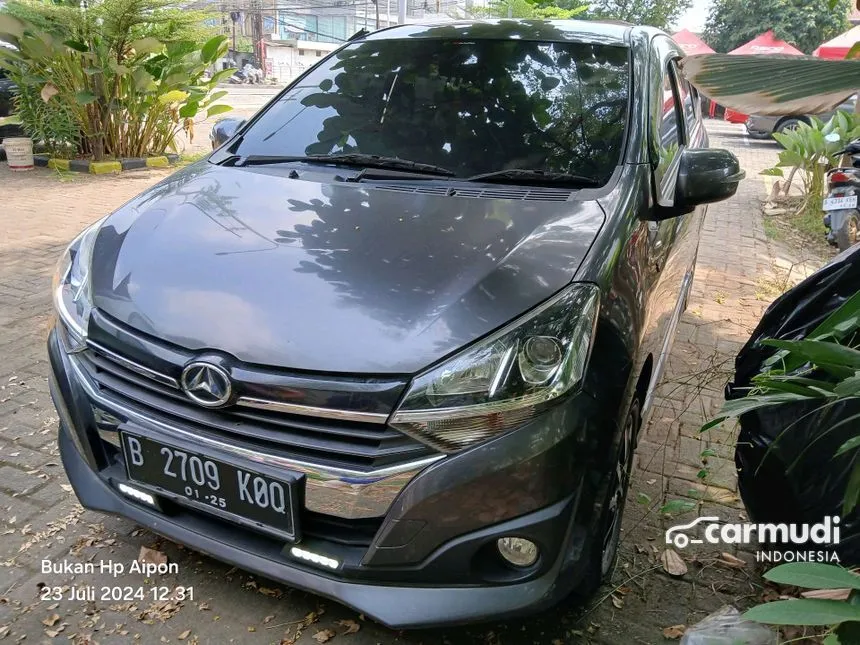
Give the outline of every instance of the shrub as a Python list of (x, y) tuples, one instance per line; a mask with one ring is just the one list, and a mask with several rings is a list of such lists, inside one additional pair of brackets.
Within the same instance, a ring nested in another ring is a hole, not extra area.
[[(92, 155), (97, 161), (105, 157), (134, 157), (163, 153), (169, 148), (175, 149), (175, 138), (181, 129), (192, 130), (195, 116), (202, 113), (211, 116), (228, 111), (230, 106), (214, 104), (227, 93), (214, 91), (218, 81), (234, 72), (225, 69), (207, 80), (205, 71), (227, 51), (226, 36), (215, 36), (201, 46), (191, 40), (177, 40), (165, 43), (151, 36), (131, 38), (143, 31), (149, 18), (144, 9), (152, 0), (107, 0), (100, 4), (97, 16), (86, 15), (62, 25), (54, 23), (64, 14), (53, 9), (41, 16), (39, 24), (7, 14), (0, 14), (0, 38), (17, 49), (0, 48), (0, 66), (6, 68), (19, 86), (18, 110), (24, 127), (34, 138), (57, 148), (72, 146), (78, 155)], [(45, 103), (44, 107), (37, 105), (37, 96)]]

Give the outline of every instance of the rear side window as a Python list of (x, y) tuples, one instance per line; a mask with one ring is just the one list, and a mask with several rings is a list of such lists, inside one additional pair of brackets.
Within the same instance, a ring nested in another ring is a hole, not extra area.
[(626, 133), (629, 89), (629, 48), (601, 44), (515, 40), (414, 38), (394, 40), (372, 40), (351, 44), (333, 54), (286, 91), (245, 132), (236, 155), (324, 155), (348, 153), (374, 154), (442, 166), (460, 177), (511, 169), (539, 170), (583, 175), (605, 183), (619, 163)]

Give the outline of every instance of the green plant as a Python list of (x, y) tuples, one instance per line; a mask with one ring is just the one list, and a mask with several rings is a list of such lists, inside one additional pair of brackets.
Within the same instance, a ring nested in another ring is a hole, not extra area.
[(775, 625), (832, 626), (824, 641), (824, 645), (847, 645), (860, 642), (860, 575), (834, 565), (804, 562), (783, 564), (772, 569), (765, 574), (765, 578), (776, 583), (810, 589), (821, 590), (848, 589), (849, 593), (847, 601), (822, 598), (804, 598), (775, 601), (755, 606), (746, 612), (743, 617), (749, 620)]
[[(761, 408), (805, 401), (816, 402), (815, 412), (826, 409), (841, 401), (860, 398), (860, 292), (857, 292), (801, 340), (765, 339), (760, 344), (773, 347), (777, 350), (762, 366), (746, 396), (726, 402), (717, 418), (704, 425), (701, 430), (706, 431), (724, 421)], [(852, 590), (849, 602), (807, 598), (773, 602), (754, 607), (745, 614), (746, 618), (766, 623), (788, 625), (827, 625), (832, 627), (825, 641), (826, 645), (860, 643), (860, 577), (839, 567), (813, 562), (799, 562), (778, 566), (764, 576), (775, 582), (816, 589), (848, 588)], [(842, 515), (849, 515), (860, 503), (860, 460), (855, 456), (843, 498)], [(817, 440), (841, 427), (860, 423), (860, 413), (825, 424)], [(834, 457), (844, 457), (860, 449), (860, 436), (856, 435), (838, 447)], [(769, 449), (770, 451), (795, 424), (809, 415), (804, 415), (783, 430)]]
[[(744, 397), (726, 401), (717, 417), (701, 427), (702, 433), (727, 420), (761, 408), (801, 401), (815, 401), (821, 403), (819, 407), (830, 406), (842, 400), (860, 398), (860, 299), (860, 291), (842, 304), (802, 340), (767, 339), (760, 341), (762, 345), (773, 347), (779, 350), (765, 362), (760, 371), (752, 380), (753, 386)], [(860, 460), (856, 460), (844, 496), (843, 513), (848, 515), (860, 502)], [(860, 448), (860, 438), (855, 437), (840, 447), (835, 456), (842, 455)], [(860, 415), (855, 415), (822, 429), (822, 435), (842, 426), (860, 421)], [(791, 424), (783, 432), (791, 432)]]
[(25, 132), (29, 137), (46, 145), (51, 156), (62, 158), (68, 158), (74, 155), (80, 147), (81, 133), (80, 128), (68, 106), (57, 101), (47, 102), (42, 99), (38, 88), (28, 84), (24, 74), (16, 70), (10, 70), (10, 77), (17, 87), (14, 99), (14, 108)]
[(742, 113), (779, 116), (789, 114), (816, 114), (833, 109), (854, 93), (860, 85), (860, 60), (831, 60), (796, 56), (704, 54), (683, 58), (680, 64), (683, 74), (702, 94), (727, 107)]
[[(193, 131), (194, 118), (201, 113), (211, 116), (228, 111), (231, 107), (215, 103), (227, 93), (215, 90), (218, 81), (232, 74), (234, 70), (224, 70), (207, 79), (205, 75), (208, 67), (226, 52), (226, 36), (215, 36), (200, 46), (192, 41), (181, 40), (165, 43), (150, 36), (131, 40), (132, 35), (145, 27), (147, 17), (140, 12), (147, 4), (141, 0), (104, 0), (97, 18), (86, 17), (61, 37), (64, 27), (58, 26), (47, 32), (28, 21), (0, 13), (0, 38), (18, 49), (0, 48), (0, 66), (8, 69), (19, 84), (24, 108), (20, 113), (25, 129), (43, 141), (69, 143), (69, 121), (77, 127), (76, 152), (99, 160), (105, 157), (134, 157), (163, 153), (169, 148), (175, 148), (175, 138), (180, 130)], [(40, 97), (56, 120), (41, 120), (34, 99)]]
[(826, 171), (833, 166), (833, 155), (851, 141), (860, 136), (860, 115), (839, 111), (826, 123), (813, 116), (810, 123), (800, 123), (795, 129), (780, 133), (774, 133), (774, 138), (785, 148), (780, 152), (777, 166), (765, 170), (760, 174), (784, 177), (784, 169), (789, 168), (790, 172), (782, 191), (787, 195), (793, 178), (799, 173), (803, 186), (804, 199), (797, 212), (805, 211), (812, 207), (817, 211), (824, 193)]

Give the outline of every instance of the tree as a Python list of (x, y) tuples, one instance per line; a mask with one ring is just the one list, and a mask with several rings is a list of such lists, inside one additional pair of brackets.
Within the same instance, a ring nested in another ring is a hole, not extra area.
[(711, 47), (720, 52), (729, 52), (769, 30), (773, 30), (777, 38), (784, 40), (806, 53), (810, 53), (821, 44), (849, 28), (847, 17), (852, 0), (839, 0), (831, 7), (829, 2), (811, 2), (807, 0), (714, 0), (704, 31), (705, 39)]
[(655, 26), (662, 29), (670, 29), (680, 17), (692, 4), (692, 0), (595, 0), (591, 5), (590, 15), (602, 19), (619, 20), (636, 24)]
[(545, 2), (539, 3), (532, 0), (492, 0), (486, 8), (482, 7), (473, 9), (472, 14), (476, 17), (485, 17), (527, 19), (572, 19), (587, 11), (589, 5), (581, 5), (575, 0), (561, 0), (557, 2)]

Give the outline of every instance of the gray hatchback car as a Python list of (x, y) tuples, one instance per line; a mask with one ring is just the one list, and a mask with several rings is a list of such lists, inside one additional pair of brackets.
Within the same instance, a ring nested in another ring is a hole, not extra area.
[(82, 232), (62, 258), (53, 288), (58, 320), (50, 335), (51, 392), (60, 416), (59, 445), (69, 479), (84, 506), (126, 517), (183, 544), (267, 577), (338, 600), (392, 627), (412, 627), (465, 622), (536, 611), (575, 592), (590, 594), (613, 568), (638, 431), (646, 420), (692, 280), (705, 205), (733, 195), (743, 174), (731, 152), (709, 149), (694, 91), (676, 71), (682, 52), (667, 35), (653, 29), (592, 22), (507, 21), (401, 26), (354, 38), (297, 79), (206, 159), (179, 171)]

